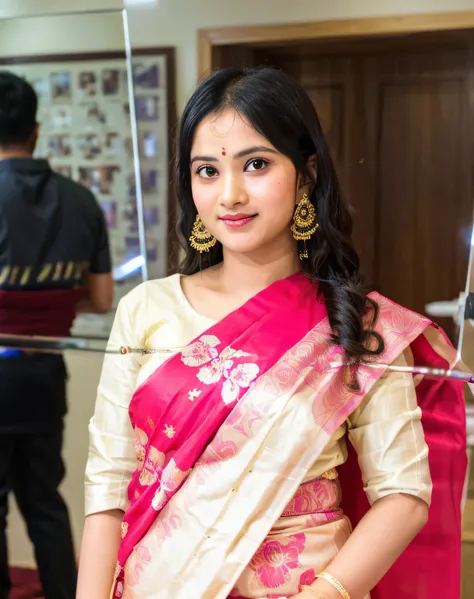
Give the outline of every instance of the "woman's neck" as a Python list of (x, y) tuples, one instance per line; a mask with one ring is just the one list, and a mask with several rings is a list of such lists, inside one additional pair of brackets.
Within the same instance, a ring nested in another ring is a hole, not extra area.
[(255, 293), (276, 281), (287, 277), (301, 270), (301, 264), (293, 244), (290, 249), (284, 247), (276, 248), (272, 251), (260, 252), (253, 255), (234, 253), (224, 249), (224, 261), (214, 270), (220, 286), (225, 292), (238, 294)]

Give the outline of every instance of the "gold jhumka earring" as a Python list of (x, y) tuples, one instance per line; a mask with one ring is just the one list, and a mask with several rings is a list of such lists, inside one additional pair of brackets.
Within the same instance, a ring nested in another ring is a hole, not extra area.
[(293, 218), (293, 222), (291, 229), (294, 239), (299, 242), (303, 242), (303, 247), (299, 252), (300, 261), (308, 257), (308, 252), (306, 247), (306, 243), (317, 230), (319, 228), (319, 224), (316, 219), (316, 211), (314, 205), (309, 200), (308, 194), (304, 193), (303, 197), (297, 205), (295, 211)]
[(192, 233), (189, 239), (191, 247), (200, 253), (207, 252), (216, 245), (217, 239), (213, 236), (206, 230), (199, 214), (196, 217), (193, 227)]

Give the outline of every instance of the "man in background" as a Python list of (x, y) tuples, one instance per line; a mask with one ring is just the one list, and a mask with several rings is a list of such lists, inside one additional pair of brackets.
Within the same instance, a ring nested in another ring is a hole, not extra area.
[[(33, 158), (39, 127), (36, 121), (37, 99), (35, 91), (27, 82), (11, 73), (0, 70), (0, 334), (38, 335), (63, 337), (68, 335), (77, 312), (108, 312), (112, 306), (113, 286), (107, 231), (102, 211), (92, 193), (80, 185), (52, 171), (47, 161)], [(63, 439), (63, 422), (66, 411), (66, 368), (61, 354), (0, 352), (0, 599), (7, 599), (10, 589), (6, 535), (8, 492), (13, 491), (33, 545), (42, 585), (46, 599), (74, 599), (76, 584), (76, 563), (67, 507), (58, 490), (65, 473), (61, 454)]]

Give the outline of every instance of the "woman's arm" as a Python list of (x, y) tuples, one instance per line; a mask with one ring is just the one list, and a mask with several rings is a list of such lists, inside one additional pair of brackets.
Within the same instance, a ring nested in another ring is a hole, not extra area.
[[(133, 472), (138, 465), (134, 445), (135, 436), (129, 417), (129, 403), (135, 388), (140, 365), (134, 355), (106, 354), (101, 375), (94, 414), (89, 425), (90, 443), (86, 470), (85, 495), (86, 518), (80, 555), (77, 599), (109, 599), (113, 581), (120, 539), (121, 523), (124, 511), (128, 508), (127, 488)], [(141, 342), (135, 335), (136, 324), (133, 311), (128, 310), (124, 299), (119, 304), (108, 346), (117, 348), (123, 345), (140, 346)]]
[[(363, 599), (377, 584), (412, 540), (426, 523), (428, 516), (428, 506), (424, 501), (416, 497), (402, 494), (394, 494), (385, 497), (376, 502), (359, 524), (338, 554), (326, 570), (340, 581), (352, 599)], [(326, 581), (318, 578), (310, 587), (330, 599), (341, 599), (340, 593)], [(314, 594), (304, 592), (296, 597), (303, 599), (314, 599)]]
[(112, 510), (90, 515), (86, 517), (81, 546), (78, 581), (76, 599), (109, 599), (113, 582), (118, 550), (120, 539), (121, 524), (123, 512), (119, 510)]
[[(335, 558), (326, 568), (346, 589), (352, 599), (363, 599), (376, 585), (427, 522), (432, 487), (428, 461), (428, 451), (421, 422), (421, 411), (418, 406), (412, 374), (386, 372), (373, 387), (358, 409), (349, 419), (349, 438), (357, 453), (365, 490), (372, 507), (355, 529), (353, 533)], [(341, 599), (340, 593), (324, 580), (317, 579), (311, 587), (325, 593), (328, 598)], [(411, 358), (409, 350), (395, 360), (394, 365), (406, 365)]]

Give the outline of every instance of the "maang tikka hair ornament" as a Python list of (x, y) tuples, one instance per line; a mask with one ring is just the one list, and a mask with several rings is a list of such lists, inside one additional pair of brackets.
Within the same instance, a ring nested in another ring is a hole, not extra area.
[(210, 248), (214, 247), (217, 243), (217, 239), (213, 236), (206, 230), (199, 214), (197, 214), (195, 221), (193, 226), (192, 233), (189, 239), (191, 247), (200, 253), (209, 252)]
[(303, 249), (299, 251), (299, 255), (300, 261), (308, 257), (308, 252), (306, 246), (306, 241), (309, 240), (319, 227), (319, 224), (316, 219), (316, 211), (314, 205), (309, 200), (308, 194), (304, 193), (302, 198), (297, 205), (295, 211), (291, 228), (292, 233), (295, 240), (303, 242)]

